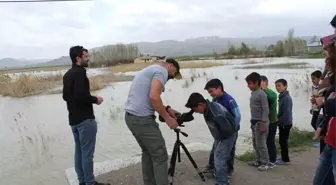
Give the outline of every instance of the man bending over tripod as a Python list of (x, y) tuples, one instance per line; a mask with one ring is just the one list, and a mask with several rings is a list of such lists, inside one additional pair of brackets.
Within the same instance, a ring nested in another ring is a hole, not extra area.
[(173, 59), (168, 59), (159, 65), (152, 65), (143, 69), (137, 73), (133, 80), (127, 99), (125, 120), (128, 127), (134, 136), (142, 150), (142, 170), (144, 185), (169, 185), (168, 176), (168, 156), (164, 139), (159, 128), (158, 124), (155, 120), (154, 112), (157, 111), (164, 119), (167, 124), (170, 128), (176, 128), (178, 125), (176, 120), (176, 116), (177, 111), (168, 107), (163, 106), (160, 94), (164, 91), (164, 87), (167, 81), (172, 78), (181, 78), (179, 71), (180, 67), (177, 61)]
[(228, 171), (227, 162), (230, 158), (230, 153), (233, 147), (235, 140), (237, 136), (237, 123), (231, 113), (229, 113), (227, 109), (220, 104), (215, 102), (210, 102), (209, 100), (205, 100), (201, 94), (197, 93), (192, 93), (189, 98), (186, 105), (187, 108), (191, 108), (195, 112), (203, 114), (206, 122), (211, 133), (215, 140), (214, 147), (214, 163), (216, 179), (216, 185), (228, 185)]

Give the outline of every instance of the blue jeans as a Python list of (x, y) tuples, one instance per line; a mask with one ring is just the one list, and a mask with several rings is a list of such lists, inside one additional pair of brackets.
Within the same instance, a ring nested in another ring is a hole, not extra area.
[(328, 145), (326, 145), (322, 153), (321, 153), (319, 161), (315, 175), (314, 182), (313, 180), (313, 185), (330, 185), (335, 184), (334, 178), (335, 180), (336, 178), (336, 148), (334, 148)]
[(74, 136), (75, 146), (74, 160), (75, 166), (75, 171), (76, 171), (79, 183), (84, 183), (87, 185), (93, 185), (95, 184), (95, 180), (93, 172), (93, 157), (95, 149), (96, 138), (97, 128), (97, 124), (95, 120), (93, 119), (87, 119), (77, 125), (71, 126), (72, 131)]
[(230, 158), (230, 154), (234, 144), (235, 140), (237, 137), (237, 133), (236, 133), (224, 140), (215, 140), (214, 147), (214, 163), (216, 178), (216, 185), (228, 185), (228, 167), (227, 163)]
[[(234, 170), (235, 151), (236, 149), (236, 142), (238, 138), (238, 132), (234, 141), (232, 149), (230, 153), (230, 157), (228, 161), (227, 160), (228, 168), (229, 173), (230, 171), (233, 172)], [(209, 164), (211, 169), (214, 169), (214, 152), (215, 142), (214, 142), (211, 150), (209, 158), (209, 163), (207, 164)]]

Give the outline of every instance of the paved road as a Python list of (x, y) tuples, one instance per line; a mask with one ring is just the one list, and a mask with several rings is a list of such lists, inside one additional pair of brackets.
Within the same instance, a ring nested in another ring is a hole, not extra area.
[[(261, 172), (254, 168), (240, 161), (236, 161), (236, 170), (230, 182), (231, 185), (311, 185), (313, 179), (318, 159), (319, 153), (318, 148), (309, 148), (305, 151), (291, 154), (292, 164), (287, 166), (278, 166), (271, 170), (265, 172)], [(136, 164), (131, 166), (99, 176), (97, 179), (100, 182), (108, 182), (112, 185), (143, 185), (141, 170), (141, 164)], [(215, 183), (214, 179), (210, 177), (207, 178), (206, 182), (201, 181), (201, 180), (197, 173), (185, 155), (181, 155), (182, 160), (181, 163), (177, 163), (174, 184), (179, 185), (214, 185)], [(208, 158), (208, 152), (199, 151), (191, 153), (199, 167), (203, 167), (207, 164)]]

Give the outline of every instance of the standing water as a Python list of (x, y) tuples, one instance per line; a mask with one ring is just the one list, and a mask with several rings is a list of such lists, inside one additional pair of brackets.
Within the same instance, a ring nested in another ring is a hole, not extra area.
[[(64, 170), (73, 167), (73, 149), (74, 145), (72, 133), (68, 123), (67, 110), (61, 94), (54, 95), (36, 96), (18, 99), (6, 97), (0, 97), (0, 109), (2, 113), (0, 117), (0, 146), (1, 150), (0, 165), (0, 184), (6, 184), (25, 185), (29, 184), (40, 185), (53, 185), (68, 184)], [(249, 104), (250, 92), (247, 87), (245, 80), (246, 75), (254, 71), (268, 77), (270, 88), (275, 91), (274, 83), (276, 79), (285, 78), (289, 84), (288, 89), (293, 99), (294, 125), (302, 129), (310, 129), (309, 98), (310, 94), (310, 73), (323, 66), (323, 59), (317, 60), (282, 59), (272, 59), (272, 63), (305, 62), (310, 63), (309, 68), (303, 67), (287, 69), (267, 68), (257, 69), (234, 69), (238, 66), (248, 66), (241, 64), (236, 66), (234, 60), (229, 63), (225, 61), (228, 65), (203, 69), (182, 69), (183, 80), (169, 81), (166, 86), (166, 90), (162, 96), (164, 103), (169, 105), (181, 112), (188, 111), (184, 106), (189, 95), (193, 92), (199, 92), (206, 97), (210, 98), (204, 88), (205, 83), (212, 78), (219, 78), (223, 82), (225, 90), (236, 99), (242, 114), (241, 127), (237, 146), (238, 154), (248, 150), (251, 146), (243, 141), (251, 136), (249, 119), (250, 115)], [(131, 82), (123, 82), (114, 84), (100, 91), (93, 93), (105, 97), (102, 105), (94, 106), (98, 129), (95, 157), (96, 162), (135, 156), (139, 156), (141, 152), (139, 147), (123, 120), (126, 98)], [(183, 142), (196, 150), (200, 145), (210, 150), (213, 140), (201, 115), (195, 115), (195, 120), (186, 124), (183, 130), (190, 135), (186, 138), (182, 138)], [(175, 140), (175, 133), (168, 128), (164, 122), (160, 126), (168, 148), (170, 152)], [(261, 62), (266, 59), (252, 59)]]

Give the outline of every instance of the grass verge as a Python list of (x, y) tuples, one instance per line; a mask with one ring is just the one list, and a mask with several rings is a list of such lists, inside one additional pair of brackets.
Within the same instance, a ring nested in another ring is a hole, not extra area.
[[(300, 130), (296, 127), (293, 127), (291, 130), (288, 142), (289, 150), (291, 152), (298, 152), (304, 150), (306, 146), (307, 147), (312, 146), (314, 142), (312, 139), (313, 135), (314, 137), (314, 132)], [(244, 153), (240, 155), (236, 156), (237, 159), (244, 162), (251, 161), (255, 160), (256, 156), (254, 151), (253, 150), (249, 150)], [(281, 153), (280, 152), (280, 149), (278, 137), (276, 139), (277, 154)], [(252, 142), (250, 138), (248, 142)]]
[(289, 63), (271, 64), (264, 64), (249, 66), (234, 67), (234, 69), (299, 69), (308, 68), (309, 66), (309, 64), (305, 62), (302, 62), (298, 63)]

